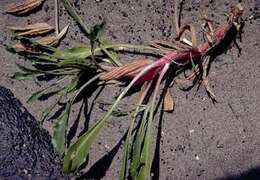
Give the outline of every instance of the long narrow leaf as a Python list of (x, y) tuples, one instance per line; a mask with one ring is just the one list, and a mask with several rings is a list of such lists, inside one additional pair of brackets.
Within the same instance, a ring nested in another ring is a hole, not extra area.
[(140, 108), (143, 107), (142, 104), (152, 84), (152, 81), (150, 81), (147, 86), (145, 84), (145, 90), (142, 92), (142, 96), (141, 96), (135, 111), (132, 117), (132, 120), (129, 128), (128, 131), (126, 139), (124, 146), (124, 151), (122, 160), (121, 164), (121, 168), (119, 174), (119, 180), (123, 180), (126, 179), (127, 175), (128, 163), (128, 159), (130, 159), (130, 147), (131, 147), (133, 143), (131, 141), (131, 137), (134, 125), (137, 118), (138, 113), (147, 109), (149, 109), (149, 107), (145, 106), (145, 108)]
[(78, 67), (80, 69), (91, 69), (96, 70), (97, 67), (96, 66), (90, 59), (85, 59), (79, 58), (75, 59), (71, 58), (72, 59), (66, 59), (58, 63), (59, 66), (64, 67), (70, 67), (68, 66)]
[[(28, 98), (27, 103), (30, 103), (34, 102), (34, 101), (39, 99), (45, 92), (47, 90), (57, 85), (66, 78), (61, 78), (61, 79), (57, 81), (49, 86), (38, 91), (34, 93)], [(57, 92), (58, 93), (60, 90)]]
[(116, 53), (112, 51), (108, 51), (107, 49), (103, 49), (102, 47), (102, 49), (106, 55), (110, 58), (111, 63), (116, 66), (121, 66), (122, 64), (118, 59), (118, 58)]
[[(151, 150), (150, 151), (151, 145), (151, 137), (152, 121), (152, 117), (153, 116), (149, 115), (150, 116), (148, 122), (146, 129), (144, 141), (144, 143), (140, 159), (140, 163), (141, 167), (139, 171), (137, 179), (139, 180), (143, 180), (148, 179), (150, 175), (151, 159), (151, 154), (150, 156)], [(154, 114), (151, 112), (150, 112), (150, 114)]]
[(72, 79), (71, 82), (66, 88), (67, 93), (69, 93), (75, 90), (76, 90), (76, 89), (80, 82), (80, 76), (82, 75), (78, 74), (74, 76), (76, 77)]
[(40, 73), (43, 72), (36, 69), (34, 69), (28, 68), (17, 63), (16, 62), (16, 66), (22, 71), (26, 73)]
[(91, 56), (91, 51), (90, 47), (84, 46), (78, 46), (80, 47), (67, 48), (63, 50), (59, 50), (55, 51), (55, 53), (53, 55), (58, 58), (63, 59), (84, 59)]
[(53, 47), (46, 45), (45, 45), (38, 43), (35, 41), (33, 39), (22, 36), (15, 36), (15, 40), (16, 39), (20, 41), (21, 41), (22, 44), (30, 45), (30, 47), (33, 47), (31, 48), (36, 49), (42, 51), (51, 52), (55, 52), (57, 49)]
[(75, 70), (71, 69), (68, 69), (71, 67), (65, 67), (61, 69), (60, 67), (56, 67), (55, 69), (46, 69), (42, 70), (38, 69), (31, 69), (26, 67), (19, 64), (17, 64), (17, 67), (25, 73), (23, 73), (17, 74), (18, 78), (20, 75), (22, 78), (23, 74), (25, 77), (28, 76), (44, 74), (49, 75), (71, 75), (75, 74)]
[(69, 101), (66, 105), (65, 111), (63, 113), (57, 120), (56, 124), (55, 122), (53, 137), (52, 138), (52, 143), (54, 147), (58, 152), (61, 156), (65, 151), (66, 145), (66, 138), (68, 122), (71, 108), (71, 104)]
[(152, 64), (143, 69), (130, 83), (123, 91), (118, 97), (114, 103), (110, 108), (106, 114), (101, 118), (85, 133), (69, 148), (67, 153), (64, 158), (64, 161), (63, 168), (65, 172), (69, 172), (73, 171), (78, 168), (84, 163), (88, 155), (90, 148), (100, 131), (104, 125), (106, 121), (110, 116), (114, 109), (129, 90), (134, 84), (137, 81), (146, 73), (151, 69), (154, 68), (154, 64)]
[(61, 99), (62, 99), (63, 95), (63, 93), (61, 93), (61, 94), (57, 100), (50, 106), (45, 109), (42, 113), (40, 120), (41, 124), (43, 124), (43, 123), (49, 116), (52, 111), (56, 106)]
[(69, 149), (66, 155), (65, 155), (63, 168), (65, 172), (69, 172), (74, 170), (78, 168), (83, 162), (85, 162), (87, 155), (90, 149), (91, 145), (95, 139), (98, 134), (98, 133), (103, 126), (105, 122), (104, 118), (103, 120), (99, 121), (91, 128), (79, 138), (77, 140)]
[(48, 87), (47, 87), (36, 92), (31, 95), (27, 101), (27, 103), (31, 103), (37, 100), (44, 94), (46, 90), (54, 86), (50, 86)]
[(37, 74), (39, 73), (29, 73), (17, 72), (11, 77), (17, 80), (26, 80), (31, 78)]
[(145, 111), (142, 117), (140, 126), (139, 127), (137, 132), (136, 137), (133, 144), (133, 149), (132, 153), (133, 155), (130, 170), (130, 174), (132, 178), (132, 179), (136, 179), (138, 175), (138, 171), (141, 165), (141, 161), (140, 159), (142, 148), (143, 140), (144, 142), (145, 130), (146, 129), (145, 125), (147, 121), (148, 114), (150, 110), (150, 109), (149, 105), (145, 110)]
[(82, 19), (80, 17), (75, 11), (71, 5), (68, 0), (62, 0), (65, 8), (72, 17), (80, 26), (84, 32), (85, 33), (88, 35), (90, 34), (90, 31), (84, 23)]
[(155, 87), (153, 94), (152, 102), (151, 103), (151, 107), (148, 119), (148, 123), (147, 123), (145, 135), (144, 142), (141, 155), (140, 158), (140, 162), (141, 166), (138, 172), (138, 174), (137, 179), (140, 180), (150, 179), (150, 174), (151, 164), (151, 149), (150, 151), (151, 146), (151, 142), (152, 126), (153, 125), (152, 122), (154, 114), (154, 109), (156, 98), (157, 95), (160, 88), (161, 81), (168, 70), (170, 66), (170, 63), (166, 63), (163, 68), (160, 74)]

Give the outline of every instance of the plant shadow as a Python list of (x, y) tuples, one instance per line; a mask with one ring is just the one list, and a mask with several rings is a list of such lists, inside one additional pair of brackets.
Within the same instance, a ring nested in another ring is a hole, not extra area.
[(107, 171), (111, 164), (115, 156), (120, 148), (121, 145), (123, 141), (126, 137), (127, 131), (124, 135), (112, 149), (105, 155), (100, 159), (93, 165), (90, 168), (86, 173), (81, 175), (81, 176), (77, 178), (77, 180), (90, 179), (101, 179), (105, 176)]
[(214, 179), (217, 180), (259, 180), (260, 178), (260, 167), (256, 167), (251, 169), (250, 169), (241, 173), (242, 174), (235, 175), (231, 175), (226, 177)]
[[(90, 107), (88, 104), (88, 99), (82, 95), (85, 93), (83, 91), (79, 96), (78, 101), (82, 101), (82, 104), (77, 115), (77, 117), (73, 124), (69, 130), (67, 137), (67, 145), (69, 146), (72, 140), (76, 135), (80, 120), (80, 118), (83, 110), (83, 112), (85, 121), (84, 122), (83, 128), (82, 131), (80, 131), (78, 136), (84, 135), (83, 134), (88, 130), (89, 126), (89, 122), (96, 100), (100, 95), (104, 88), (105, 87), (101, 87), (100, 89), (95, 96), (92, 101)], [(88, 94), (89, 96), (92, 94)]]

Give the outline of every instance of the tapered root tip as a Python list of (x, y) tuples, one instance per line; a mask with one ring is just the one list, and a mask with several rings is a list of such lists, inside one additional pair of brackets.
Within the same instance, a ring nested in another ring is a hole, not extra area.
[(237, 5), (233, 7), (231, 12), (233, 15), (234, 21), (235, 21), (242, 16), (244, 9), (240, 3), (238, 4)]
[(237, 10), (242, 11), (244, 10), (241, 4), (240, 3), (236, 5)]

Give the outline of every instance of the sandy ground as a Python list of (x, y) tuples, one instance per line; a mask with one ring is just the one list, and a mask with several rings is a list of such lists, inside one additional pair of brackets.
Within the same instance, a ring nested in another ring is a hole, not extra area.
[[(159, 143), (157, 147), (156, 160), (154, 164), (154, 177), (161, 179), (240, 179), (247, 177), (260, 179), (260, 69), (259, 53), (260, 27), (259, 19), (246, 21), (242, 41), (238, 43), (242, 49), (242, 54), (238, 57), (238, 50), (233, 48), (213, 62), (210, 74), (210, 81), (219, 102), (215, 104), (209, 99), (203, 87), (198, 92), (195, 97), (193, 90), (185, 92), (181, 90), (176, 86), (171, 89), (176, 102), (175, 112), (156, 116), (155, 121), (156, 125), (161, 131), (160, 136), (154, 134)], [(111, 40), (119, 42), (129, 42), (137, 44), (144, 44), (152, 40), (166, 40), (171, 41), (175, 35), (173, 20), (172, 2), (168, 0), (144, 0), (140, 1), (120, 0), (95, 0), (73, 0), (74, 4), (88, 26), (93, 25), (104, 20), (106, 21), (106, 34)], [(94, 146), (90, 155), (89, 163), (81, 178), (94, 178), (115, 179), (118, 173), (121, 151), (120, 140), (125, 132), (129, 118), (112, 118), (102, 132), (98, 142)], [(33, 104), (27, 104), (26, 101), (32, 92), (39, 90), (40, 86), (46, 86), (47, 82), (23, 81), (17, 81), (10, 78), (17, 69), (15, 62), (23, 63), (24, 61), (11, 54), (4, 49), (0, 47), (0, 85), (10, 89), (14, 94), (37, 119), (40, 115), (40, 111), (52, 101), (39, 101)], [(229, 11), (230, 5), (239, 2), (224, 0), (215, 1), (209, 0), (185, 1), (182, 17), (182, 22), (195, 24), (199, 27), (199, 18), (202, 14), (206, 14), (213, 19), (220, 22), (224, 19), (224, 13)], [(43, 5), (42, 10), (25, 17), (17, 17), (9, 15), (3, 13), (4, 7), (8, 2), (16, 2), (13, 0), (0, 0), (0, 7), (0, 43), (11, 43), (10, 33), (5, 26), (37, 22), (41, 21), (48, 22), (54, 25), (54, 18), (53, 1), (48, 1)], [(69, 32), (63, 41), (61, 46), (72, 46), (78, 43), (85, 43), (86, 39), (71, 18), (61, 8), (61, 28), (70, 22), (71, 24)], [(259, 2), (251, 0), (241, 1), (245, 9), (245, 17), (259, 12)], [(91, 123), (100, 116), (101, 110), (95, 106), (90, 109), (94, 94), (88, 102), (89, 106), (83, 109), (91, 113)], [(119, 93), (120, 89), (107, 88), (98, 98), (107, 101), (111, 100), (111, 92)], [(80, 107), (78, 103), (71, 121), (75, 120)], [(82, 115), (79, 131), (84, 128), (84, 115)], [(44, 124), (51, 134), (51, 122)], [(131, 60), (130, 54), (125, 60)]]

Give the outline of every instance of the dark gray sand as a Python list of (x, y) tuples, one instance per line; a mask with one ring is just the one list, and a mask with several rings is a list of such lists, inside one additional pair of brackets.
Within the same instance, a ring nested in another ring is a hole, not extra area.
[(12, 94), (11, 91), (0, 86), (0, 143), (1, 141), (0, 150), (0, 179), (11, 179), (15, 180), (22, 179), (65, 179), (63, 175), (59, 156), (54, 151), (54, 149), (51, 144), (51, 139), (47, 131), (40, 128), (36, 121), (33, 117)]
[[(260, 179), (260, 85), (260, 64), (259, 57), (260, 27), (259, 19), (254, 19), (245, 23), (242, 41), (238, 43), (242, 49), (242, 54), (238, 57), (238, 50), (234, 47), (225, 54), (221, 55), (212, 64), (210, 72), (210, 82), (219, 102), (213, 105), (202, 86), (194, 97), (194, 90), (184, 92), (176, 85), (171, 89), (176, 103), (176, 107), (174, 113), (164, 113), (160, 121), (159, 111), (155, 119), (156, 127), (154, 137), (158, 136), (159, 146), (157, 146), (156, 160), (154, 164), (154, 177), (162, 179), (245, 179)], [(175, 30), (173, 22), (172, 4), (170, 0), (144, 0), (140, 1), (118, 0), (73, 0), (74, 4), (88, 26), (91, 26), (105, 19), (106, 23), (106, 34), (112, 41), (144, 44), (152, 40), (166, 40), (171, 41), (175, 35)], [(81, 177), (98, 179), (102, 177), (106, 179), (116, 179), (122, 150), (120, 144), (120, 140), (123, 136), (129, 123), (129, 118), (111, 118), (106, 128), (103, 129), (98, 141), (94, 146), (90, 154), (89, 162)], [(39, 101), (33, 104), (26, 104), (26, 100), (33, 92), (49, 84), (45, 82), (35, 82), (35, 80), (23, 81), (17, 81), (10, 78), (16, 70), (15, 62), (24, 63), (24, 61), (9, 53), (1, 47), (0, 52), (0, 85), (11, 89), (14, 94), (37, 119), (40, 115), (40, 111), (52, 101)], [(194, 0), (192, 1), (185, 1), (182, 16), (182, 23), (195, 23), (198, 30), (200, 25), (199, 18), (204, 13), (218, 22), (222, 22), (224, 18), (224, 13), (229, 12), (230, 5), (239, 2), (223, 0), (216, 1), (208, 0)], [(42, 10), (25, 17), (19, 17), (3, 14), (4, 5), (15, 0), (0, 0), (0, 7), (1, 14), (0, 23), (0, 42), (11, 43), (10, 33), (5, 26), (45, 21), (54, 25), (54, 18), (53, 1), (48, 1), (43, 5)], [(67, 23), (71, 23), (69, 31), (61, 46), (72, 46), (86, 41), (79, 29), (65, 11), (61, 8), (61, 27), (64, 27)], [(241, 2), (245, 10), (244, 17), (254, 14), (259, 17), (259, 1), (247, 0)], [(88, 101), (89, 107), (82, 108), (91, 113), (90, 125), (102, 112), (95, 103), (93, 110), (91, 106), (94, 95)], [(109, 87), (97, 99), (107, 101), (112, 99), (111, 94), (119, 94), (120, 88)], [(73, 123), (80, 108), (80, 104), (77, 104), (71, 122)], [(84, 127), (84, 115), (82, 115), (78, 134)], [(51, 122), (47, 122), (43, 126), (51, 133)], [(125, 62), (133, 59), (132, 55), (126, 55)], [(158, 124), (161, 131), (160, 136), (157, 135)]]

